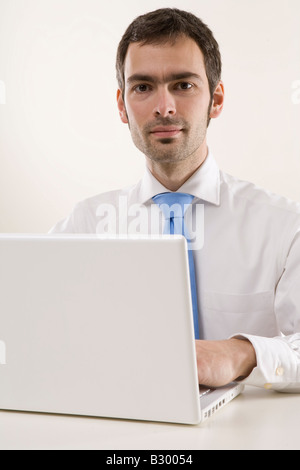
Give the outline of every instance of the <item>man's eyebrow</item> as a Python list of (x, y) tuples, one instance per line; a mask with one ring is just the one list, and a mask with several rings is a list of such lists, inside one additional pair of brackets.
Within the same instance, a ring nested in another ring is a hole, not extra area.
[[(164, 80), (163, 81), (164, 83), (185, 79), (197, 79), (203, 81), (200, 75), (197, 74), (192, 72), (180, 72), (178, 73), (171, 74), (167, 76), (166, 76)], [(125, 82), (129, 85), (133, 83), (140, 82), (161, 83), (161, 80), (153, 76), (149, 75), (136, 73), (129, 77)]]

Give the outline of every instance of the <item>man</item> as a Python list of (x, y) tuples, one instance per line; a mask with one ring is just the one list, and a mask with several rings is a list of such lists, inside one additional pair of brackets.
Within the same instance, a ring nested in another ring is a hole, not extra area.
[[(193, 255), (196, 277), (200, 338), (196, 343), (199, 383), (211, 386), (220, 386), (235, 380), (262, 387), (300, 393), (300, 283), (300, 205), (272, 195), (248, 183), (239, 181), (219, 170), (207, 145), (206, 134), (210, 120), (221, 115), (224, 99), (224, 88), (221, 78), (221, 59), (218, 45), (208, 27), (192, 14), (176, 9), (159, 9), (139, 17), (129, 26), (119, 45), (117, 56), (117, 75), (118, 81), (117, 102), (121, 120), (129, 127), (133, 141), (146, 158), (146, 170), (143, 179), (134, 187), (121, 191), (114, 191), (94, 197), (77, 205), (71, 215), (55, 227), (52, 232), (82, 233), (129, 232), (147, 233), (154, 230), (145, 221), (161, 213), (161, 206), (155, 202), (156, 195), (179, 193), (192, 195), (193, 199), (183, 218), (191, 233), (196, 222), (196, 234), (204, 235), (204, 243), (193, 246)], [(145, 215), (137, 225), (133, 219), (139, 211)], [(197, 217), (199, 207), (204, 207), (204, 219)], [(160, 234), (164, 228), (160, 225), (155, 230)]]

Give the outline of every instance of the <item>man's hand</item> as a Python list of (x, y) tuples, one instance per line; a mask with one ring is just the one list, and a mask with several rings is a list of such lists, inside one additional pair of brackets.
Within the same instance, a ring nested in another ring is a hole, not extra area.
[(246, 378), (256, 366), (256, 353), (251, 343), (247, 340), (232, 339), (218, 341), (196, 340), (196, 348), (199, 384), (205, 385), (211, 387), (216, 387), (225, 385), (239, 378)]

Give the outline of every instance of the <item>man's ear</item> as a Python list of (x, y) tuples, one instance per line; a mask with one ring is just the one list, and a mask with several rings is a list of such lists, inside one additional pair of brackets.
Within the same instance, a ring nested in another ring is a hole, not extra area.
[(216, 88), (214, 93), (213, 96), (212, 104), (209, 116), (211, 118), (217, 118), (221, 113), (223, 108), (224, 102), (224, 86), (222, 81), (220, 81)]
[(125, 104), (124, 102), (122, 90), (118, 89), (117, 92), (117, 103), (119, 111), (120, 117), (123, 123), (128, 124), (127, 114)]

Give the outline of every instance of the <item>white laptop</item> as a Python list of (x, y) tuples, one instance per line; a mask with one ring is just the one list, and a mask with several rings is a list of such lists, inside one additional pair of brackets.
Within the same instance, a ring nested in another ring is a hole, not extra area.
[(186, 240), (180, 236), (173, 236), (108, 238), (84, 235), (48, 235), (42, 236), (0, 235), (0, 409), (39, 412), (196, 424), (207, 418), (241, 392), (242, 386), (237, 384), (203, 393), (200, 400), (196, 363)]

